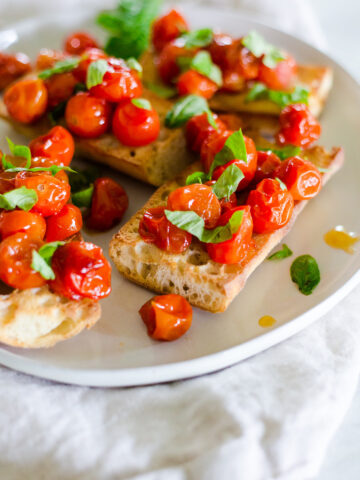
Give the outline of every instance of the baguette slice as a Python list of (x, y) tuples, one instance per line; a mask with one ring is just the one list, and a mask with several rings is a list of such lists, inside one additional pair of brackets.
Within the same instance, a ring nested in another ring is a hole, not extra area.
[[(299, 65), (297, 71), (297, 77), (294, 83), (308, 88), (310, 92), (309, 99), (309, 109), (315, 116), (319, 116), (324, 106), (332, 86), (333, 80), (333, 73), (331, 68), (323, 66), (313, 65)], [(250, 102), (245, 101), (248, 90), (237, 93), (220, 92), (216, 93), (213, 98), (209, 100), (210, 108), (216, 111), (223, 112), (243, 112), (260, 113), (274, 115), (279, 115), (281, 110), (278, 105), (267, 100), (258, 100)], [(161, 81), (158, 75), (153, 53), (149, 50), (143, 54), (141, 61), (143, 68), (143, 80), (145, 84), (157, 84)]]
[[(292, 227), (298, 215), (306, 205), (306, 201), (297, 202), (290, 222), (283, 228), (270, 234), (253, 234), (254, 247), (249, 250), (247, 256), (241, 263), (233, 265), (223, 265), (212, 261), (197, 241), (193, 241), (189, 249), (181, 254), (169, 254), (142, 240), (138, 232), (139, 222), (147, 208), (166, 204), (168, 194), (175, 189), (183, 185), (188, 174), (201, 168), (200, 164), (196, 163), (172, 181), (168, 182), (158, 189), (143, 208), (134, 215), (120, 230), (113, 238), (110, 245), (110, 255), (119, 271), (128, 279), (142, 286), (159, 293), (176, 293), (182, 295), (193, 305), (215, 313), (224, 311), (237, 294), (241, 291), (250, 275), (255, 269), (268, 255), (271, 250), (282, 240)], [(326, 152), (324, 148), (317, 146), (306, 151), (305, 156), (316, 165), (328, 169), (323, 175), (324, 184), (342, 165), (344, 157), (342, 148), (333, 148), (330, 152)]]
[[(169, 129), (164, 127), (164, 119), (167, 112), (171, 107), (171, 102), (161, 98), (149, 91), (144, 91), (143, 97), (148, 98), (159, 114), (161, 125), (160, 135), (156, 141), (143, 147), (128, 147), (120, 143), (114, 135), (109, 133), (94, 139), (87, 139), (75, 137), (76, 153), (81, 156), (110, 166), (113, 168), (147, 183), (157, 186), (161, 185), (166, 181), (179, 173), (195, 159), (187, 152), (185, 139), (182, 129)], [(0, 103), (0, 117), (12, 125), (16, 131), (31, 139), (48, 131), (52, 127), (45, 117), (35, 124), (27, 125), (14, 121), (9, 115), (1, 98)]]

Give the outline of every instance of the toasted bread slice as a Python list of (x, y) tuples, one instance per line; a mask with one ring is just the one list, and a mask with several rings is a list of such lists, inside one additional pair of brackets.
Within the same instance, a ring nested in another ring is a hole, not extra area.
[[(81, 156), (102, 163), (147, 183), (158, 186), (179, 173), (195, 159), (187, 152), (185, 139), (182, 129), (170, 130), (164, 126), (164, 119), (167, 112), (171, 107), (171, 102), (161, 98), (149, 91), (145, 91), (143, 96), (149, 99), (159, 115), (162, 127), (158, 139), (151, 144), (141, 147), (128, 147), (120, 143), (114, 135), (110, 133), (94, 139), (87, 139), (75, 137), (76, 152)], [(46, 118), (33, 125), (25, 125), (15, 121), (9, 116), (5, 104), (0, 99), (0, 117), (10, 123), (16, 131), (31, 139), (48, 131), (52, 127)]]
[[(314, 116), (319, 116), (324, 106), (332, 86), (333, 80), (333, 73), (331, 68), (322, 66), (312, 65), (299, 65), (297, 71), (297, 77), (294, 83), (300, 85), (309, 89), (309, 108)], [(274, 115), (279, 115), (281, 110), (279, 106), (267, 100), (261, 100), (246, 102), (245, 100), (248, 90), (239, 93), (217, 92), (209, 102), (210, 108), (216, 111), (227, 112), (243, 112), (260, 113)], [(154, 61), (154, 57), (152, 51), (147, 51), (142, 56), (141, 61), (143, 68), (143, 80), (145, 84), (159, 83), (160, 81)]]
[[(247, 256), (241, 263), (233, 265), (222, 265), (211, 260), (206, 252), (197, 241), (193, 241), (189, 249), (181, 254), (169, 254), (142, 240), (138, 232), (139, 222), (147, 208), (166, 204), (167, 198), (169, 193), (180, 186), (184, 185), (186, 176), (190, 173), (202, 167), (197, 162), (175, 179), (165, 184), (157, 190), (144, 207), (131, 218), (112, 239), (110, 246), (110, 255), (119, 271), (127, 278), (136, 283), (156, 292), (163, 293), (176, 293), (184, 296), (193, 305), (212, 312), (223, 312), (244, 286), (247, 279), (254, 270), (267, 256), (272, 249), (282, 240), (292, 227), (298, 215), (306, 205), (306, 201), (297, 202), (290, 222), (283, 228), (270, 234), (253, 234), (254, 247), (249, 249)], [(316, 165), (328, 169), (323, 175), (324, 184), (341, 166), (344, 158), (342, 148), (334, 148), (328, 153), (321, 147), (314, 147), (305, 151), (305, 156)]]

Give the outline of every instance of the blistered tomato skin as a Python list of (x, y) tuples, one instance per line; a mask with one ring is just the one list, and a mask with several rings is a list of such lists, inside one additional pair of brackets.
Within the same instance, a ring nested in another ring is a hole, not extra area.
[(66, 72), (64, 73), (56, 74), (45, 80), (45, 85), (47, 89), (48, 93), (48, 104), (50, 108), (52, 108), (63, 102), (68, 100), (72, 95), (74, 91), (77, 81), (72, 72)]
[(11, 117), (21, 123), (29, 124), (34, 122), (40, 118), (45, 112), (47, 108), (48, 96), (47, 90), (43, 81), (37, 77), (32, 79), (20, 80), (7, 88), (4, 95), (4, 102)]
[[(230, 165), (234, 164), (241, 170), (244, 175), (244, 177), (240, 182), (237, 190), (239, 191), (247, 187), (252, 180), (254, 178), (257, 166), (257, 153), (255, 145), (252, 139), (248, 137), (244, 136), (244, 140), (247, 154), (247, 161), (240, 159), (232, 160), (223, 165), (216, 168), (213, 173), (212, 179), (217, 180), (221, 175)], [(213, 152), (211, 164), (217, 152)], [(227, 138), (225, 138), (223, 144), (224, 145)], [(232, 132), (231, 132), (226, 136), (230, 136)], [(218, 150), (220, 151), (222, 147)]]
[(210, 54), (213, 62), (223, 69), (229, 67), (228, 58), (228, 53), (230, 49), (234, 42), (234, 39), (230, 35), (222, 33), (214, 33), (212, 41), (208, 48)]
[(64, 59), (65, 57), (64, 53), (59, 51), (54, 50), (45, 48), (41, 49), (37, 57), (36, 62), (36, 69), (41, 71), (42, 70), (48, 69), (52, 67), (57, 62)]
[(152, 30), (152, 42), (154, 46), (156, 51), (161, 51), (167, 43), (173, 40), (179, 36), (182, 32), (188, 31), (188, 25), (186, 21), (182, 15), (176, 10), (172, 9), (169, 13), (159, 18), (154, 22)]
[(221, 206), (219, 200), (213, 192), (211, 186), (200, 184), (194, 184), (178, 188), (172, 192), (170, 194), (167, 201), (167, 209), (174, 211), (193, 211), (198, 215), (203, 218), (205, 224), (205, 228), (211, 229), (215, 227), (221, 214)]
[(202, 164), (206, 173), (210, 168), (215, 156), (223, 147), (227, 139), (233, 132), (227, 129), (223, 130), (224, 129), (213, 132), (205, 138), (201, 145), (200, 154)]
[(148, 334), (153, 340), (172, 341), (177, 339), (184, 335), (191, 325), (192, 321), (192, 307), (184, 297), (174, 294), (169, 294), (154, 297), (143, 305), (139, 311), (141, 317), (147, 328)]
[(197, 48), (190, 48), (188, 49), (184, 47), (184, 42), (180, 37), (166, 44), (162, 50), (159, 56), (156, 60), (157, 65), (159, 74), (161, 78), (165, 83), (169, 83), (177, 77), (180, 73), (180, 68), (176, 60), (180, 57), (192, 57), (196, 54), (199, 49)]
[(180, 229), (168, 221), (164, 213), (165, 207), (154, 207), (145, 211), (139, 225), (139, 233), (145, 243), (154, 243), (160, 249), (173, 254), (179, 254), (187, 250), (190, 245), (192, 240), (192, 236), (190, 233)]
[(194, 116), (187, 122), (186, 127), (186, 139), (188, 148), (192, 151), (196, 152), (200, 152), (202, 144), (207, 137), (214, 132), (224, 130), (225, 126), (219, 117), (215, 114), (213, 115), (217, 126), (217, 131), (213, 126), (209, 124), (208, 117), (206, 113)]
[(218, 224), (223, 226), (227, 224), (235, 212), (240, 210), (243, 211), (243, 216), (241, 224), (238, 230), (229, 240), (216, 244), (206, 244), (206, 248), (209, 255), (212, 260), (218, 263), (227, 264), (235, 264), (240, 262), (244, 257), (250, 245), (253, 228), (253, 223), (250, 211), (250, 207), (245, 205), (226, 210), (220, 217)]
[(0, 90), (4, 89), (13, 82), (13, 81), (31, 71), (31, 67), (30, 60), (26, 55), (22, 53), (10, 54), (4, 52), (0, 52)]
[(81, 92), (70, 98), (66, 106), (65, 115), (66, 124), (70, 131), (74, 134), (84, 138), (96, 138), (105, 133), (109, 128), (111, 120), (111, 106), (106, 100), (95, 97), (87, 92)]
[(44, 219), (41, 215), (31, 212), (27, 212), (19, 210), (15, 210), (13, 211), (5, 211), (0, 214), (0, 239), (2, 240), (9, 236), (20, 232), (27, 233), (28, 236), (32, 238), (43, 239), (45, 235), (46, 227), (46, 223)]
[(265, 178), (269, 178), (273, 176), (274, 171), (281, 165), (281, 160), (276, 154), (271, 151), (257, 151), (257, 167), (253, 183), (257, 184), (258, 183)]
[(283, 227), (289, 222), (293, 211), (294, 203), (293, 197), (287, 189), (283, 190), (279, 182), (274, 179), (263, 179), (258, 185), (255, 190), (251, 191), (248, 197), (247, 203), (251, 208), (251, 213), (253, 220), (254, 232), (259, 233), (270, 233)]
[(38, 199), (32, 210), (33, 212), (41, 214), (45, 217), (59, 213), (64, 206), (68, 201), (70, 197), (70, 185), (49, 174), (41, 173), (20, 172), (16, 175), (15, 182), (15, 187), (18, 188), (24, 186), (29, 189), (33, 189), (37, 193)]
[(290, 157), (283, 162), (276, 170), (273, 175), (283, 181), (291, 194), (295, 200), (307, 200), (317, 195), (321, 189), (322, 185), (322, 181), (321, 174), (314, 164), (308, 161), (299, 157)]
[(106, 177), (95, 179), (90, 215), (87, 221), (87, 227), (98, 230), (106, 230), (112, 227), (121, 221), (128, 207), (128, 197), (123, 187), (110, 178)]
[(280, 130), (277, 135), (276, 140), (279, 145), (284, 145), (291, 144), (303, 148), (307, 148), (320, 137), (321, 131), (321, 127), (315, 118), (311, 113), (305, 104), (292, 104), (284, 108), (281, 113), (279, 118), (280, 126)]
[(180, 75), (177, 84), (177, 89), (180, 96), (192, 94), (201, 96), (209, 100), (215, 93), (218, 90), (218, 86), (212, 81), (210, 79), (194, 70), (189, 70)]
[(81, 211), (77, 206), (70, 204), (66, 204), (61, 210), (58, 214), (48, 217), (46, 222), (47, 226), (46, 231), (46, 241), (49, 242), (58, 241), (62, 241), (68, 238), (77, 233), (81, 230), (83, 224)]
[[(75, 147), (73, 138), (70, 132), (61, 126), (55, 126), (47, 133), (32, 140), (29, 145), (30, 150), (33, 157), (40, 157), (49, 159), (50, 164), (61, 166), (69, 166), (73, 158)], [(43, 166), (50, 166), (48, 164)]]
[(86, 32), (76, 32), (69, 35), (65, 40), (64, 44), (64, 48), (65, 52), (71, 55), (80, 55), (89, 48), (97, 48), (98, 46), (97, 42), (91, 35)]
[(111, 267), (108, 261), (104, 256), (101, 248), (91, 243), (86, 242), (72, 241), (58, 248), (55, 252), (52, 259), (52, 268), (55, 274), (55, 280), (51, 280), (49, 283), (50, 288), (57, 294), (64, 296), (73, 300), (80, 300), (83, 298), (89, 298), (96, 301), (109, 295), (111, 291)]
[(297, 69), (296, 63), (293, 57), (288, 55), (284, 60), (278, 62), (275, 68), (270, 68), (262, 63), (260, 65), (258, 79), (259, 81), (264, 83), (268, 88), (276, 90), (285, 90), (290, 88), (293, 84)]
[(4, 239), (0, 244), (0, 279), (5, 283), (11, 287), (19, 289), (36, 288), (45, 285), (46, 281), (40, 274), (31, 268), (32, 260), (32, 251), (37, 250), (42, 246), (43, 242), (38, 238), (34, 238), (25, 233), (16, 233)]
[(160, 122), (159, 117), (155, 109), (148, 110), (148, 109), (137, 107), (130, 101), (126, 101), (118, 105), (114, 113), (112, 123), (112, 129), (114, 134), (122, 144), (135, 147), (149, 144), (153, 142), (157, 139), (160, 132)]
[(108, 57), (103, 50), (96, 48), (87, 48), (83, 53), (82, 58), (79, 64), (72, 72), (75, 77), (78, 81), (82, 83), (86, 83), (87, 71), (90, 64), (94, 61), (102, 59), (107, 59)]

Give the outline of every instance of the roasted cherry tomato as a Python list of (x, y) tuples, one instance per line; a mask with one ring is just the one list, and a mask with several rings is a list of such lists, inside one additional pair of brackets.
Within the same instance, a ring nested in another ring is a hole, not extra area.
[(15, 187), (15, 180), (16, 174), (15, 172), (1, 171), (0, 172), (0, 194), (2, 194), (14, 189)]
[(175, 340), (182, 336), (190, 328), (192, 321), (192, 307), (184, 297), (176, 294), (168, 294), (166, 295), (156, 296), (144, 304), (139, 311), (141, 317), (147, 328), (148, 334), (152, 339), (157, 340), (170, 341)]
[(293, 211), (294, 203), (293, 197), (288, 190), (283, 188), (278, 180), (272, 179), (263, 179), (258, 185), (255, 190), (250, 191), (247, 202), (251, 208), (251, 212), (253, 220), (254, 230), (257, 233), (270, 233), (283, 227), (289, 222)]
[(196, 54), (199, 49), (197, 48), (185, 48), (185, 43), (182, 38), (178, 38), (170, 42), (165, 45), (156, 61), (158, 68), (159, 74), (162, 80), (166, 83), (170, 83), (174, 78), (180, 74), (180, 68), (177, 62), (179, 57), (192, 57)]
[(55, 274), (55, 280), (51, 280), (49, 283), (51, 289), (58, 294), (74, 300), (80, 300), (83, 298), (89, 298), (93, 300), (98, 300), (108, 296), (111, 291), (111, 267), (108, 261), (104, 256), (101, 248), (91, 243), (74, 241), (59, 247), (55, 252), (52, 259), (52, 268)]
[[(231, 194), (228, 200), (225, 198), (220, 199), (221, 210), (221, 214), (222, 214), (226, 211), (235, 208), (237, 205), (237, 198), (236, 193), (232, 193), (234, 194)], [(215, 180), (211, 180), (206, 182), (205, 185), (209, 185), (211, 188), (216, 182)]]
[(321, 127), (315, 118), (311, 113), (305, 104), (293, 104), (285, 107), (282, 111), (279, 118), (280, 126), (280, 130), (276, 137), (277, 143), (281, 145), (290, 144), (305, 148), (309, 147), (312, 143), (318, 139), (321, 133)]
[(160, 124), (159, 117), (155, 109), (148, 110), (147, 108), (142, 108), (135, 105), (130, 100), (119, 104), (114, 113), (112, 123), (112, 128), (113, 132), (120, 142), (128, 146), (134, 146), (134, 147), (146, 145), (156, 140), (160, 132)]
[(47, 107), (48, 95), (44, 82), (38, 78), (20, 80), (8, 87), (4, 95), (4, 102), (11, 117), (21, 123), (31, 123), (39, 119), (45, 112)]
[(65, 57), (64, 53), (59, 51), (54, 50), (45, 48), (44, 48), (42, 49), (41, 49), (37, 57), (36, 62), (36, 69), (39, 70), (43, 70), (51, 68), (57, 62), (64, 59)]
[(193, 211), (203, 218), (205, 225), (205, 227), (210, 229), (215, 227), (221, 214), (221, 206), (219, 200), (213, 192), (211, 186), (200, 184), (194, 184), (178, 188), (170, 193), (167, 202), (167, 209), (175, 211)]
[(0, 244), (0, 279), (5, 283), (11, 287), (19, 289), (35, 288), (40, 287), (46, 284), (46, 280), (37, 272), (31, 268), (32, 260), (32, 251), (37, 250), (42, 246), (43, 242), (39, 238), (35, 238), (25, 233), (21, 232), (7, 237)]
[(66, 239), (77, 233), (81, 230), (83, 224), (81, 211), (77, 206), (70, 204), (66, 204), (61, 210), (60, 212), (47, 218), (46, 239), (47, 242), (57, 241), (61, 241)]
[(246, 80), (252, 80), (257, 78), (259, 74), (260, 60), (253, 55), (247, 48), (243, 46), (242, 39), (235, 39), (229, 47), (226, 52), (226, 59), (227, 71), (237, 72), (240, 76)]
[(142, 92), (142, 84), (137, 72), (131, 70), (125, 66), (123, 60), (108, 60), (108, 69), (104, 75), (102, 83), (95, 86), (90, 89), (91, 94), (97, 97), (102, 98), (108, 101), (117, 103), (124, 100), (139, 97)]
[(188, 25), (186, 21), (182, 15), (177, 11), (177, 10), (173, 9), (168, 13), (159, 18), (154, 22), (152, 30), (152, 42), (154, 46), (157, 51), (161, 51), (166, 44), (171, 41), (178, 37), (182, 32), (188, 31)]
[(4, 89), (11, 83), (18, 78), (31, 71), (31, 66), (29, 58), (24, 53), (9, 54), (4, 52), (0, 52), (0, 90)]
[(82, 83), (86, 83), (87, 71), (90, 64), (94, 61), (101, 59), (107, 59), (108, 57), (103, 50), (96, 48), (89, 48), (84, 51), (79, 64), (72, 72), (77, 80)]
[(241, 224), (237, 232), (233, 234), (229, 240), (215, 244), (206, 244), (207, 251), (211, 259), (216, 262), (224, 264), (232, 264), (239, 263), (244, 257), (250, 245), (253, 228), (253, 223), (249, 206), (240, 206), (228, 210), (220, 216), (218, 224), (223, 226), (227, 224), (235, 212), (240, 210), (243, 211), (243, 216)]
[(246, 85), (246, 81), (244, 77), (237, 71), (235, 70), (228, 69), (223, 71), (223, 82), (222, 89), (223, 91), (232, 92), (237, 92), (242, 91), (245, 89)]
[(308, 161), (299, 157), (290, 157), (283, 162), (276, 170), (272, 176), (279, 178), (287, 187), (287, 188), (295, 200), (306, 200), (312, 198), (318, 194), (321, 189), (322, 183), (321, 174), (315, 165)]
[(98, 46), (97, 42), (91, 35), (86, 32), (76, 32), (69, 35), (65, 40), (64, 45), (64, 49), (68, 54), (73, 55), (79, 55), (89, 48), (97, 48)]
[(80, 92), (68, 101), (65, 112), (65, 118), (67, 126), (73, 134), (86, 138), (95, 138), (105, 133), (108, 129), (111, 119), (111, 106), (106, 100), (95, 97), (87, 92)]
[(294, 81), (297, 69), (296, 63), (293, 57), (287, 55), (285, 59), (277, 63), (275, 68), (270, 68), (265, 65), (261, 62), (259, 71), (258, 80), (264, 83), (268, 88), (276, 90), (285, 90), (291, 87)]
[(41, 215), (31, 212), (27, 212), (20, 210), (7, 211), (9, 212), (3, 211), (0, 215), (0, 237), (2, 240), (7, 237), (16, 233), (22, 232), (27, 233), (29, 237), (43, 239), (45, 235), (46, 227), (46, 223), (44, 219)]
[(265, 178), (273, 177), (273, 172), (281, 165), (281, 161), (279, 157), (274, 153), (269, 150), (267, 151), (257, 151), (257, 167), (255, 175), (253, 182), (256, 184)]
[(146, 210), (139, 224), (139, 234), (146, 243), (153, 243), (159, 248), (169, 253), (178, 254), (187, 250), (191, 243), (192, 239), (192, 234), (180, 229), (168, 221), (164, 213), (165, 207), (155, 207)]
[[(256, 171), (257, 165), (257, 153), (255, 145), (252, 139), (244, 135), (244, 139), (247, 155), (247, 161), (239, 159), (232, 160), (223, 165), (218, 167), (214, 170), (212, 178), (216, 181), (226, 169), (228, 167), (232, 164), (234, 164), (244, 173), (244, 178), (240, 182), (238, 186), (238, 191), (244, 189), (251, 181), (254, 177)], [(227, 131), (227, 137), (223, 137), (223, 143), (218, 151), (220, 151), (225, 143), (226, 139), (230, 136), (232, 132)], [(212, 160), (217, 152), (214, 150)], [(210, 164), (211, 166), (212, 159)]]
[(92, 199), (90, 215), (87, 221), (87, 224), (90, 228), (100, 230), (106, 230), (112, 227), (121, 221), (128, 207), (128, 197), (123, 187), (110, 178), (106, 177), (95, 179), (94, 186), (94, 190)]
[(212, 58), (212, 61), (222, 68), (223, 70), (231, 66), (228, 61), (229, 56), (229, 52), (234, 42), (234, 40), (230, 35), (221, 33), (214, 33), (212, 41), (208, 48), (208, 50)]
[(215, 131), (208, 135), (206, 137), (202, 143), (200, 151), (201, 161), (205, 171), (208, 172), (210, 168), (215, 156), (223, 147), (227, 139), (233, 132), (225, 128), (219, 131)]
[(205, 113), (198, 115), (194, 116), (187, 122), (186, 127), (186, 137), (187, 145), (189, 149), (195, 152), (200, 152), (202, 144), (207, 137), (214, 132), (226, 129), (224, 125), (220, 118), (214, 113), (213, 116), (217, 125), (217, 131), (213, 126), (209, 124), (208, 117), (209, 116)]
[(70, 164), (74, 154), (74, 141), (70, 132), (61, 126), (55, 126), (47, 133), (32, 140), (29, 145), (30, 150), (33, 157), (44, 157), (50, 160), (47, 165), (43, 165), (44, 167), (52, 164), (62, 166), (67, 166)]
[(194, 70), (191, 69), (181, 74), (177, 82), (177, 88), (179, 95), (183, 96), (184, 95), (192, 94), (201, 96), (207, 99), (210, 99), (218, 89), (218, 86), (211, 80), (207, 77), (201, 74)]
[(76, 83), (78, 83), (72, 72), (67, 72), (54, 75), (45, 80), (45, 84), (48, 92), (48, 104), (51, 109), (56, 106), (60, 103), (68, 100), (72, 95), (74, 91)]
[(60, 211), (70, 198), (70, 185), (51, 175), (43, 173), (20, 172), (16, 175), (15, 184), (16, 188), (24, 187), (35, 190), (39, 199), (33, 208), (34, 212), (39, 213), (45, 217), (56, 214)]

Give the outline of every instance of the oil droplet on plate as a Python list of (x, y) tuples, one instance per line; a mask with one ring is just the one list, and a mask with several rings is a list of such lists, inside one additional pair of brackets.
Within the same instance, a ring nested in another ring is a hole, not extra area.
[(352, 233), (349, 233), (345, 231), (344, 227), (338, 226), (333, 229), (327, 232), (324, 236), (324, 241), (331, 247), (337, 249), (341, 249), (347, 253), (351, 254), (355, 253), (353, 247), (360, 239), (360, 237), (356, 236)]
[(273, 326), (276, 322), (276, 321), (273, 317), (269, 315), (264, 315), (266, 316), (261, 317), (258, 322), (259, 325), (264, 328), (269, 328)]

